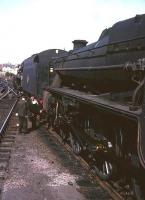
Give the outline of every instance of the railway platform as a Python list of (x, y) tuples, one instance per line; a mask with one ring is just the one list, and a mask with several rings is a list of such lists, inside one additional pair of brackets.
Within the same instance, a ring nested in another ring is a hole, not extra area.
[(12, 149), (6, 176), (1, 193), (1, 199), (4, 200), (107, 200), (112, 199), (108, 192), (104, 190), (101, 186), (90, 177), (89, 173), (80, 163), (71, 152), (68, 152), (66, 148), (62, 145), (54, 135), (46, 129), (44, 125), (36, 130), (24, 135), (20, 134), (16, 131), (15, 141), (13, 144)]

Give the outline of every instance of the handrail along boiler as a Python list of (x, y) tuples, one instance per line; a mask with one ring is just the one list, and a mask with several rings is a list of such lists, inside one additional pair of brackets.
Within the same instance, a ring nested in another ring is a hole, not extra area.
[(69, 142), (75, 152), (78, 153), (87, 152), (88, 158), (90, 163), (99, 176), (104, 180), (113, 178), (114, 174), (117, 174), (118, 179), (122, 179), (123, 184), (129, 184), (134, 190), (138, 199), (142, 198), (144, 194), (142, 188), (145, 181), (145, 92), (144, 94), (145, 86), (145, 13), (117, 23), (110, 28), (103, 31), (98, 41), (86, 46), (87, 41), (79, 40), (74, 41), (74, 49), (63, 56), (59, 56), (51, 61), (51, 67), (53, 67), (61, 80), (59, 87), (50, 87), (49, 90), (54, 96), (56, 100), (56, 106), (55, 119), (54, 123), (63, 139), (65, 141)]

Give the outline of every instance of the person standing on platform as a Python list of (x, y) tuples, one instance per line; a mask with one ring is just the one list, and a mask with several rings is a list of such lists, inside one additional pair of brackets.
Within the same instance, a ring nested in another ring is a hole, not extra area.
[(43, 99), (41, 97), (38, 101), (39, 108), (40, 112), (39, 113), (39, 118), (41, 124), (44, 120), (45, 116), (45, 111), (43, 109)]
[(26, 98), (27, 97), (22, 96), (22, 97), (18, 105), (18, 113), (17, 113), (19, 120), (19, 133), (23, 133), (21, 132), (27, 133), (28, 129), (27, 131), (27, 123), (28, 109)]
[(35, 130), (37, 127), (37, 115), (41, 114), (40, 113), (40, 110), (38, 102), (34, 96), (32, 96), (29, 103), (29, 117), (32, 124), (32, 130)]
[(47, 114), (47, 118), (48, 128), (47, 126), (48, 129), (51, 128), (53, 129), (55, 116), (56, 103), (55, 99), (50, 92), (50, 96), (48, 98), (48, 107)]

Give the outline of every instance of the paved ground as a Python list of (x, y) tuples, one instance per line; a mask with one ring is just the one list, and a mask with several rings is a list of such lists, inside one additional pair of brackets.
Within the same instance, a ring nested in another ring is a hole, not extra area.
[[(78, 181), (80, 178), (79, 173), (71, 171), (62, 161), (62, 157), (58, 155), (55, 149), (58, 151), (58, 149), (48, 135), (48, 132), (43, 131), (43, 129), (39, 129), (30, 133), (26, 135), (19, 135), (16, 137), (16, 141), (13, 148), (9, 166), (9, 171), (6, 180), (4, 184), (2, 195), (2, 200), (84, 200), (88, 199), (95, 200), (106, 199), (106, 200), (110, 199), (105, 191), (102, 191), (98, 185), (97, 187), (99, 192), (95, 193), (93, 198), (88, 198), (81, 192), (82, 188), (87, 188), (85, 187), (80, 187), (79, 189)], [(66, 151), (60, 149), (60, 155)], [(85, 176), (85, 172), (82, 170), (81, 176)], [(92, 189), (95, 186), (90, 187), (90, 194)], [(70, 158), (69, 156), (64, 159), (69, 160)], [(73, 170), (73, 161), (71, 164)]]

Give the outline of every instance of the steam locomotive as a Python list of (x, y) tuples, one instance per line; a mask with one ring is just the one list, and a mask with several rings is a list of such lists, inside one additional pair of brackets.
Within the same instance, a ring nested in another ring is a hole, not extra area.
[[(100, 178), (104, 180), (110, 180), (115, 179), (123, 184), (128, 186), (130, 191), (134, 191), (137, 199), (145, 199), (144, 191), (145, 177), (145, 96), (144, 92), (145, 86), (145, 13), (123, 21), (118, 22), (111, 27), (103, 31), (97, 42), (87, 45), (86, 40), (77, 40), (73, 41), (74, 45), (74, 49), (68, 52), (62, 52), (54, 56), (48, 57), (47, 67), (55, 73), (52, 77), (52, 84), (49, 84), (48, 91), (55, 99), (55, 109), (53, 114), (54, 118), (54, 126), (64, 142), (68, 142), (76, 154), (85, 154), (90, 165)], [(25, 90), (29, 81), (25, 73), (26, 67), (23, 65), (23, 85)], [(36, 57), (32, 57), (33, 61), (38, 64)], [(42, 85), (43, 77), (42, 82), (38, 82), (39, 86)], [(32, 63), (28, 64), (34, 69)], [(37, 84), (35, 81), (33, 87)]]

